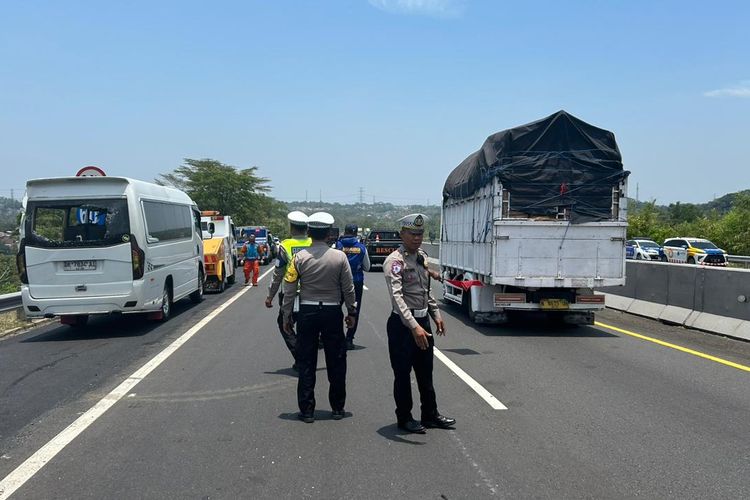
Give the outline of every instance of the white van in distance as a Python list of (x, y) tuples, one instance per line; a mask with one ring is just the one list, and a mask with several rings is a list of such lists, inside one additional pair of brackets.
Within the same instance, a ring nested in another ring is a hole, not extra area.
[(77, 326), (84, 325), (91, 314), (150, 313), (150, 318), (166, 320), (170, 315), (172, 303), (188, 296), (195, 302), (202, 300), (204, 278), (200, 213), (194, 202), (181, 190), (127, 178), (126, 177), (69, 177), (28, 180), (20, 231), (20, 245), (17, 261), (22, 283), (22, 300), (27, 317), (60, 317), (62, 323)]

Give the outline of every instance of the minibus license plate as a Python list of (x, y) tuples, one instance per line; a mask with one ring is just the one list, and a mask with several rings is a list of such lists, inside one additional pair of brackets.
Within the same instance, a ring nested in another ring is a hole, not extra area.
[(542, 299), (540, 302), (541, 309), (546, 310), (561, 310), (568, 309), (569, 307), (568, 301), (565, 299)]
[(64, 271), (83, 271), (96, 270), (97, 266), (97, 260), (75, 260), (73, 261), (64, 261)]

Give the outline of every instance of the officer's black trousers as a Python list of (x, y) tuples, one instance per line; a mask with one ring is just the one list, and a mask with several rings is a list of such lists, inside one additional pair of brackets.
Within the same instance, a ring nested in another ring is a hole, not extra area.
[[(296, 335), (287, 333), (284, 329), (284, 325), (283, 316), (281, 309), (283, 302), (284, 293), (279, 292), (278, 296), (279, 298), (279, 311), (277, 319), (277, 324), (279, 328), (280, 333), (287, 347), (295, 360), (295, 364), (297, 358), (295, 348), (296, 350)], [(294, 312), (292, 317), (296, 320), (296, 315)]]
[(323, 306), (301, 305), (297, 318), (297, 340), (296, 344), (297, 362), (299, 374), (297, 392), (299, 408), (302, 413), (311, 414), (315, 408), (315, 398), (314, 393), (318, 354), (318, 340), (319, 336), (323, 343), (329, 384), (329, 402), (332, 410), (344, 410), (346, 391), (345, 384), (347, 364), (345, 339), (343, 327), (343, 314), (340, 306)]
[(353, 327), (347, 329), (346, 334), (346, 339), (349, 341), (353, 341), (359, 322), (359, 316), (362, 304), (363, 290), (364, 282), (354, 282), (355, 294), (355, 299), (357, 303), (356, 311), (354, 316), (355, 318), (355, 323)]
[[(391, 364), (394, 374), (394, 383), (393, 390), (396, 407), (397, 422), (402, 423), (412, 419), (411, 369), (414, 369), (420, 395), (421, 407), (421, 419), (428, 419), (437, 415), (437, 407), (432, 375), (433, 369), (433, 351), (434, 341), (432, 337), (428, 337), (429, 346), (428, 350), (422, 350), (417, 346), (410, 329), (401, 322), (400, 316), (392, 312), (387, 323), (388, 345)], [(429, 317), (416, 318), (419, 324), (426, 332), (431, 333)]]

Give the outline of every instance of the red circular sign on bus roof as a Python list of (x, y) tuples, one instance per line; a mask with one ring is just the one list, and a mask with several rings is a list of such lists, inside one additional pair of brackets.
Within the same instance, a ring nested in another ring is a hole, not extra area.
[(105, 172), (101, 168), (94, 166), (87, 166), (80, 169), (76, 174), (76, 176), (90, 177), (101, 176), (106, 176)]

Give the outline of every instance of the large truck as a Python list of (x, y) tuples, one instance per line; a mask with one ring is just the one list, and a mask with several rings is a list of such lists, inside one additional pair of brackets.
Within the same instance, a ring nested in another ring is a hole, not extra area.
[(236, 246), (235, 229), (231, 216), (222, 214), (218, 211), (201, 211), (201, 227), (203, 234), (203, 248), (206, 276), (204, 287), (206, 291), (223, 292), (228, 284), (232, 285), (235, 281), (235, 270), (238, 264), (238, 254)]
[(625, 247), (627, 223), (627, 177), (613, 133), (593, 126), (562, 110), (546, 118), (489, 136), (479, 150), (468, 157), (453, 170), (446, 181), (443, 192), (440, 260), (444, 299), (462, 305), (476, 323), (504, 323), (512, 311), (536, 311), (572, 324), (593, 324), (595, 311), (605, 308), (604, 295), (594, 293), (594, 288), (625, 285)]

